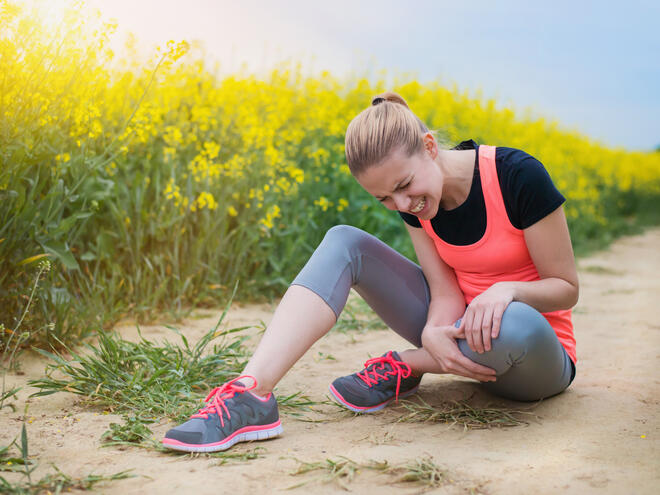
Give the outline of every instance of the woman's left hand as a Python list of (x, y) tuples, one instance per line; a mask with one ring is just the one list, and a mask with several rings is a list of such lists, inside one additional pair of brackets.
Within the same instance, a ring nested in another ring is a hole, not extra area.
[(464, 335), (471, 350), (480, 354), (491, 349), (491, 339), (498, 338), (502, 316), (508, 304), (512, 302), (514, 298), (513, 284), (509, 282), (498, 282), (472, 300), (466, 310), (459, 327)]

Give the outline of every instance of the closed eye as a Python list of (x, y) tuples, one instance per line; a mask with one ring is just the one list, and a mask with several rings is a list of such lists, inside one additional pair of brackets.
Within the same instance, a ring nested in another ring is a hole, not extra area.
[[(405, 189), (411, 184), (412, 180), (412, 179), (409, 181), (404, 185), (399, 185), (396, 190), (401, 190)], [(389, 198), (387, 197), (380, 198), (376, 197), (377, 200), (381, 202), (383, 202), (387, 200)]]

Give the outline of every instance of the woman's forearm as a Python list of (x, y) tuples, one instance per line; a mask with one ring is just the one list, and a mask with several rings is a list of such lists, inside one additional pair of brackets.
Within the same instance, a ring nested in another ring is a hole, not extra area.
[(465, 308), (465, 301), (462, 295), (454, 295), (432, 296), (427, 316), (426, 326), (430, 326), (434, 327), (454, 324), (464, 314)]
[(506, 284), (513, 292), (513, 299), (527, 304), (542, 313), (569, 309), (576, 305), (578, 300), (579, 290), (578, 286), (560, 278), (552, 277), (536, 281), (526, 282), (500, 282), (500, 284)]

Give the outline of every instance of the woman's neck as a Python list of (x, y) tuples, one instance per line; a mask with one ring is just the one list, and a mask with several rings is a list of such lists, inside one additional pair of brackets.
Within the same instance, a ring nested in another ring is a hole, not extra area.
[(445, 210), (453, 210), (465, 202), (469, 194), (471, 188), (474, 175), (474, 167), (476, 156), (476, 150), (443, 150), (436, 156), (436, 161), (440, 167), (444, 177), (442, 196), (439, 206)]

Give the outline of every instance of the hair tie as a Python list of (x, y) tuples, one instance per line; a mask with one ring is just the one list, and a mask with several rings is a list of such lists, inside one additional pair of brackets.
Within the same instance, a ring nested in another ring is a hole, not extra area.
[(375, 106), (387, 100), (384, 99), (386, 98), (380, 97), (375, 97), (372, 101), (372, 106)]

